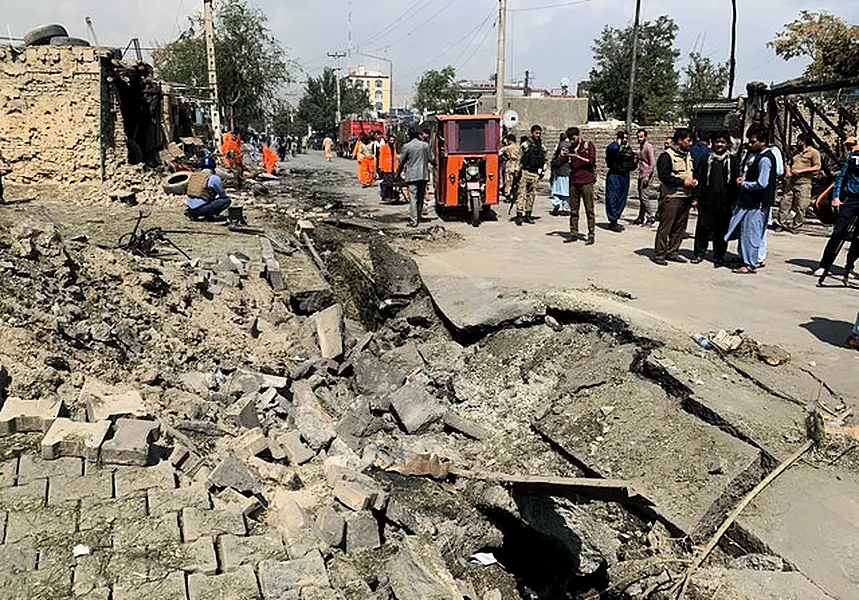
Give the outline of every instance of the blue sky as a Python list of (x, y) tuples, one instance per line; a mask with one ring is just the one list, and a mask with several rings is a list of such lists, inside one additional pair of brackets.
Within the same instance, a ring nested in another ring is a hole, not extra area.
[[(397, 103), (409, 96), (421, 71), (453, 64), (463, 78), (484, 79), (495, 71), (496, 35), (495, 22), (496, 0), (248, 0), (267, 12), (272, 30), (304, 68), (304, 73), (317, 74), (326, 64), (325, 52), (349, 49), (349, 31), (352, 39), (352, 62), (387, 71), (389, 63), (361, 56), (362, 52), (393, 60), (395, 96)], [(586, 77), (592, 65), (591, 43), (605, 25), (621, 27), (632, 23), (636, 0), (554, 0), (510, 0), (508, 79), (523, 79), (525, 70), (531, 71), (534, 86), (553, 88), (565, 77), (574, 82)], [(20, 37), (26, 29), (40, 23), (57, 22), (64, 24), (73, 36), (88, 37), (84, 17), (91, 16), (101, 43), (124, 47), (132, 37), (138, 37), (145, 47), (172, 40), (187, 23), (187, 17), (202, 6), (202, 0), (53, 0), (44, 3), (30, 0), (2, 0), (0, 35)], [(783, 62), (766, 44), (784, 24), (793, 20), (802, 9), (828, 11), (859, 24), (859, 0), (740, 0), (737, 88), (743, 90), (747, 81), (779, 82), (799, 75), (805, 65), (801, 59)], [(729, 54), (730, 0), (642, 0), (642, 19), (651, 20), (662, 14), (670, 15), (680, 27), (677, 44), (684, 57), (694, 49), (716, 60), (726, 60)]]

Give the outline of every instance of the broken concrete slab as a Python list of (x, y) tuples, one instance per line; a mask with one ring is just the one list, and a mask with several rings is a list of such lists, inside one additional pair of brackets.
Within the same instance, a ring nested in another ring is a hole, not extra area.
[(383, 425), (383, 421), (371, 413), (369, 400), (365, 397), (358, 397), (348, 409), (336, 426), (337, 436), (353, 450), (358, 450), (364, 439), (380, 431)]
[(390, 398), (392, 408), (406, 432), (412, 435), (423, 433), (434, 423), (443, 417), (447, 411), (446, 407), (437, 399), (430, 395), (423, 386), (409, 383), (403, 386), (392, 394)]
[(736, 521), (737, 534), (729, 533), (730, 537), (748, 550), (781, 556), (787, 563), (810, 579), (821, 589), (834, 598), (855, 598), (859, 584), (859, 522), (856, 517), (859, 512), (859, 478), (855, 474), (842, 471), (833, 472), (798, 464), (781, 475), (751, 503)]
[(667, 375), (675, 380), (671, 385), (683, 398), (684, 405), (689, 412), (731, 434), (761, 448), (775, 464), (785, 459), (798, 449), (805, 440), (805, 421), (806, 413), (803, 407), (768, 394), (737, 373), (728, 365), (715, 358), (664, 347), (652, 351), (643, 365), (651, 377), (662, 378)]
[(327, 505), (318, 511), (316, 517), (316, 521), (323, 538), (332, 548), (337, 548), (342, 546), (344, 540), (346, 523), (344, 517), (332, 508)]
[[(209, 600), (215, 598), (230, 598), (230, 600), (259, 600), (260, 594), (255, 573), (251, 565), (244, 565), (232, 572), (219, 575), (211, 576), (195, 573), (188, 576), (187, 588), (189, 600)], [(184, 577), (182, 581), (183, 585), (182, 594), (173, 596), (160, 596), (164, 598), (184, 598)], [(157, 595), (150, 595), (151, 598), (160, 597)]]
[(422, 289), (423, 285), (418, 266), (413, 259), (393, 249), (387, 243), (377, 236), (370, 239), (369, 252), (373, 267), (373, 280), (380, 299), (403, 299), (410, 298), (418, 293)]
[(569, 555), (578, 575), (594, 575), (614, 563), (621, 545), (617, 537), (617, 533), (601, 523), (579, 506), (567, 499), (538, 495), (516, 495), (516, 505), (519, 509), (521, 517), (530, 527), (558, 543)]
[(335, 300), (331, 288), (317, 268), (313, 261), (302, 252), (297, 252), (290, 256), (281, 256), (280, 263), (291, 308), (296, 314), (309, 315), (325, 309), (334, 304)]
[(482, 334), (506, 325), (523, 324), (542, 322), (545, 316), (546, 308), (543, 303), (520, 293), (501, 290), (493, 281), (469, 279), (441, 276), (424, 276), (423, 281), (435, 305), (445, 319), (461, 334)]
[(93, 377), (88, 377), (80, 391), (79, 402), (86, 407), (87, 419), (91, 422), (103, 420), (111, 420), (121, 417), (139, 418), (148, 416), (141, 394), (136, 390), (129, 388), (109, 385)]
[(41, 454), (43, 459), (51, 460), (63, 457), (79, 457), (95, 463), (99, 458), (99, 451), (111, 427), (111, 421), (102, 421), (94, 423), (77, 422), (66, 418), (59, 418), (54, 421), (41, 443)]
[(335, 304), (318, 313), (313, 316), (316, 326), (317, 339), (322, 357), (328, 359), (338, 359), (342, 357), (344, 349), (343, 340), (343, 313), (342, 308), (339, 304)]
[(289, 382), (287, 378), (278, 376), (265, 374), (242, 368), (238, 368), (230, 377), (223, 389), (227, 394), (240, 396), (246, 394), (254, 394), (265, 388), (273, 388), (280, 392), (285, 391)]
[(53, 423), (59, 416), (63, 408), (63, 402), (58, 398), (48, 398), (40, 400), (25, 400), (15, 397), (8, 397), (0, 409), (0, 435), (9, 435), (15, 433), (38, 432), (47, 432)]
[(253, 456), (256, 456), (269, 449), (269, 440), (260, 426), (246, 431), (232, 442), (232, 447), (235, 453), (240, 459), (246, 460)]
[(335, 498), (342, 504), (353, 511), (361, 511), (367, 509), (373, 505), (378, 495), (378, 486), (369, 486), (363, 481), (353, 478), (347, 479), (343, 478), (336, 481), (334, 485), (333, 493)]
[(424, 542), (414, 536), (405, 536), (399, 543), (398, 552), (387, 561), (386, 568), (392, 588), (398, 600), (464, 600), (455, 580), (445, 566), (444, 561), (432, 542)]
[[(735, 502), (763, 478), (761, 455), (758, 450), (686, 413), (656, 385), (629, 376), (620, 383), (610, 383), (590, 389), (573, 397), (565, 396), (556, 401), (546, 415), (534, 423), (534, 428), (561, 451), (588, 471), (603, 478), (628, 480), (644, 496), (656, 504), (655, 511), (680, 530), (697, 539), (712, 532)], [(718, 472), (711, 472), (714, 458), (722, 464)], [(608, 406), (615, 408), (607, 413), (602, 409)]]
[(280, 264), (275, 256), (274, 250), (271, 241), (260, 235), (261, 256), (263, 261), (263, 271), (262, 275), (269, 283), (272, 288), (276, 293), (285, 289), (282, 270)]
[(378, 521), (373, 516), (368, 510), (361, 512), (355, 512), (348, 514), (344, 517), (346, 523), (345, 546), (346, 552), (350, 554), (378, 548), (381, 546), (381, 541)]
[(122, 418), (117, 420), (113, 428), (113, 437), (103, 442), (101, 449), (101, 461), (107, 464), (115, 464), (135, 466), (145, 466), (151, 462), (153, 458), (151, 444), (158, 440), (160, 432), (159, 422), (136, 419), (126, 419)]
[(452, 410), (448, 410), (445, 414), (443, 420), (445, 427), (460, 433), (468, 437), (478, 441), (486, 439), (489, 434), (488, 430), (474, 422), (467, 419), (461, 416)]
[(239, 513), (246, 517), (250, 517), (263, 507), (257, 497), (249, 497), (242, 494), (231, 488), (226, 488), (214, 496), (213, 500), (214, 508), (222, 510), (226, 512)]
[(232, 488), (239, 492), (256, 493), (259, 491), (260, 479), (259, 474), (256, 472), (232, 452), (227, 452), (216, 468), (212, 472), (209, 476), (209, 480), (210, 484), (221, 488)]
[(802, 573), (794, 571), (786, 572), (765, 572), (745, 570), (711, 569), (700, 569), (692, 575), (688, 592), (710, 600), (733, 600), (743, 598), (758, 600), (831, 600), (832, 598), (806, 578)]
[(237, 427), (248, 429), (260, 428), (260, 422), (256, 410), (257, 392), (245, 394), (228, 407), (224, 412), (224, 417), (228, 422)]

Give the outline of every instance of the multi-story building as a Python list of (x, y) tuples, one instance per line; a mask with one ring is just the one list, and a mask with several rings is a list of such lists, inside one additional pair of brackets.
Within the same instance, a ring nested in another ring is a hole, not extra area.
[(392, 99), (391, 95), (392, 91), (390, 77), (382, 72), (369, 69), (359, 65), (359, 67), (350, 67), (347, 78), (350, 84), (360, 89), (364, 89), (367, 93), (372, 106), (377, 114), (389, 114), (392, 103)]

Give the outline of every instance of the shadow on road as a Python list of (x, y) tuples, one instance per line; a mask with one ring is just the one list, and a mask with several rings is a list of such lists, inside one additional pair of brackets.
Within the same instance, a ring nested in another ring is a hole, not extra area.
[(798, 326), (808, 331), (821, 341), (839, 347), (843, 347), (845, 341), (852, 331), (853, 323), (812, 316), (810, 321), (806, 323), (802, 323)]
[(803, 268), (803, 270), (794, 271), (798, 273), (804, 273), (810, 276), (813, 275), (814, 270), (818, 268), (819, 264), (818, 260), (807, 259), (803, 258), (793, 258), (785, 261), (787, 264)]
[(564, 239), (564, 243), (572, 243), (576, 241), (576, 237), (568, 231), (552, 231), (547, 233), (544, 235), (551, 237), (559, 237)]

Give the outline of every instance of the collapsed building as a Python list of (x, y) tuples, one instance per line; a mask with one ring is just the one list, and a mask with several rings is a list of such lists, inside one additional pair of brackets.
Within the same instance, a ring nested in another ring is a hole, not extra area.
[(12, 167), (10, 183), (24, 183), (51, 180), (57, 183), (80, 183), (106, 181), (117, 164), (153, 162), (166, 144), (162, 93), (151, 66), (139, 61), (124, 61), (116, 51), (106, 48), (64, 46), (1, 46), (0, 51), (0, 112), (4, 117), (0, 122), (0, 148)]

